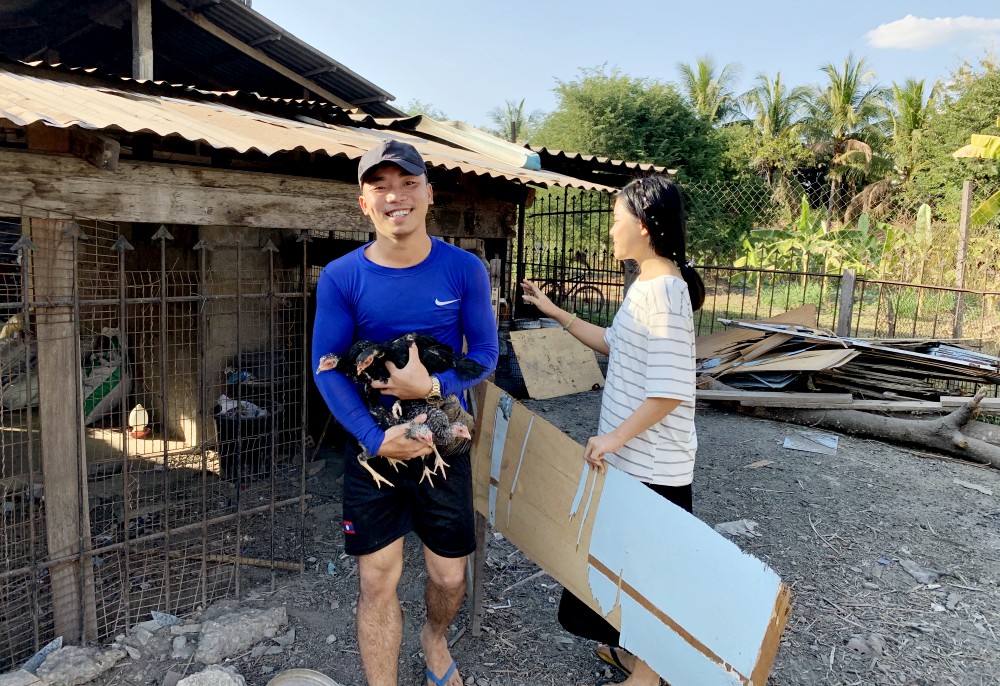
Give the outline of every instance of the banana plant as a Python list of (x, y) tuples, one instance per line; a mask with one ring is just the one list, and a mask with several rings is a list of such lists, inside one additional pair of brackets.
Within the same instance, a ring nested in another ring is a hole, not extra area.
[[(973, 134), (970, 139), (970, 143), (953, 153), (954, 158), (972, 158), (1000, 160), (1000, 136), (980, 134)], [(980, 225), (988, 223), (1000, 215), (1000, 191), (997, 191), (976, 208), (970, 216), (970, 220), (973, 225)], [(1000, 127), (1000, 117), (998, 117), (996, 126)]]

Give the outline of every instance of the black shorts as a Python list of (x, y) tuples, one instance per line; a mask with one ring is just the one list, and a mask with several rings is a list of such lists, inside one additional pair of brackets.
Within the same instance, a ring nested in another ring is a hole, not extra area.
[(370, 458), (367, 464), (389, 480), (394, 486), (390, 487), (383, 483), (380, 489), (371, 474), (360, 465), (355, 457), (347, 457), (344, 478), (343, 528), (345, 536), (345, 552), (357, 556), (376, 552), (413, 530), (429, 550), (442, 557), (455, 558), (466, 556), (475, 550), (475, 535), (470, 453), (468, 449), (461, 453), (446, 458), (445, 478), (439, 475), (432, 476), (433, 488), (426, 479), (420, 484), (424, 463), (432, 464), (434, 457), (412, 459), (400, 463), (398, 472), (382, 457)]

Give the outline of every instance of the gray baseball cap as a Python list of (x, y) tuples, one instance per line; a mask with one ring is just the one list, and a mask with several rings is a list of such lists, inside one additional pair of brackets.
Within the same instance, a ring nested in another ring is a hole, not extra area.
[(412, 145), (393, 139), (386, 139), (364, 154), (359, 161), (358, 174), (359, 185), (363, 184), (365, 177), (376, 168), (388, 164), (394, 164), (410, 174), (417, 175), (427, 174), (426, 165), (420, 154)]

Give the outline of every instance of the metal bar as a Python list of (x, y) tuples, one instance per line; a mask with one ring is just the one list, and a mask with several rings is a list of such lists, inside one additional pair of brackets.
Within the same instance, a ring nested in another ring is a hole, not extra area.
[[(21, 262), (20, 266), (21, 278), (20, 284), (22, 316), (26, 354), (30, 357), (32, 346), (38, 344), (33, 341), (31, 321), (31, 302), (30, 293), (31, 283), (28, 277), (28, 265), (34, 245), (25, 233), (25, 228), (30, 233), (30, 220), (22, 216), (22, 237), (14, 247), (20, 250)], [(27, 441), (27, 453), (29, 457), (28, 482), (29, 556), (33, 566), (36, 560), (36, 530), (35, 513), (36, 507), (34, 481), (35, 470), (31, 462), (34, 450), (33, 413), (28, 406), (26, 413)], [(35, 574), (29, 574), (29, 591), (31, 602), (32, 639), (33, 649), (36, 653), (40, 648), (40, 632), (39, 619), (40, 605), (38, 597), (38, 580)], [(25, 371), (28, 390), (32, 387), (32, 371), (30, 363)]]
[[(71, 223), (69, 230), (72, 235), (72, 290), (73, 296), (72, 315), (76, 354), (74, 375), (76, 379), (76, 394), (78, 424), (76, 429), (78, 509), (77, 529), (78, 537), (78, 550), (85, 551), (90, 547), (90, 533), (86, 524), (89, 520), (89, 505), (85, 490), (87, 469), (84, 434), (85, 416), (82, 390), (83, 386), (83, 373), (80, 362), (82, 355), (80, 343), (81, 331), (79, 293), (79, 240), (82, 232), (75, 220)], [(87, 584), (88, 574), (81, 558), (79, 566), (79, 635), (84, 640), (89, 640), (97, 636), (88, 636), (86, 628), (87, 623), (88, 605)]]
[(171, 612), (170, 593), (171, 576), (170, 555), (170, 510), (169, 465), (168, 437), (170, 416), (168, 404), (168, 357), (167, 334), (168, 321), (167, 310), (167, 292), (166, 241), (172, 238), (163, 224), (153, 238), (160, 240), (160, 276), (159, 347), (160, 375), (161, 431), (163, 438), (163, 469), (164, 513), (164, 578), (163, 582), (164, 607)]
[[(169, 532), (162, 531), (94, 549), (86, 550), (76, 554), (57, 557), (42, 561), (35, 565), (25, 566), (17, 569), (0, 572), (0, 581), (17, 576), (69, 562), (91, 558), (117, 550), (129, 545), (137, 545), (156, 541), (167, 536)], [(272, 505), (267, 504), (240, 512), (236, 512), (214, 518), (205, 522), (197, 522), (177, 527), (170, 532), (176, 535), (196, 531), (203, 526), (213, 526), (231, 521), (238, 518), (267, 512)], [(301, 498), (297, 496), (274, 503), (276, 507), (283, 507), (299, 503)]]
[[(124, 522), (125, 522), (124, 533), (126, 541), (128, 537), (128, 524), (131, 520), (131, 506), (129, 494), (130, 481), (128, 408), (126, 402), (122, 402), (121, 407), (123, 434), (122, 467), (122, 487)], [(118, 252), (119, 325), (123, 351), (123, 355), (126, 349), (125, 342), (127, 339), (127, 303), (125, 269), (126, 265), (125, 254), (127, 245), (132, 248), (121, 234), (114, 247)], [(124, 574), (121, 579), (121, 595), (125, 627), (131, 627), (129, 588), (131, 577), (131, 548), (126, 545), (123, 550), (124, 566)], [(123, 362), (128, 363), (123, 356)]]
[[(242, 340), (242, 249), (243, 235), (239, 233), (236, 237), (236, 300), (237, 304), (236, 317), (237, 381), (236, 430), (236, 513), (240, 514), (242, 510), (243, 447), (242, 442), (243, 424), (241, 412), (242, 408), (243, 371), (244, 370)], [(241, 596), (241, 574), (239, 568), (239, 561), (242, 550), (242, 517), (236, 519), (236, 550), (234, 555), (235, 563), (235, 592), (237, 601)]]
[[(189, 296), (173, 296), (167, 298), (167, 302), (172, 304), (181, 303), (197, 303), (203, 300), (210, 301), (236, 301), (236, 295), (221, 295)], [(82, 306), (113, 306), (118, 304), (118, 300), (114, 298), (81, 300), (78, 303)], [(63, 300), (46, 298), (43, 305), (51, 307), (72, 307), (75, 301), (71, 299)], [(130, 298), (129, 302), (133, 304), (158, 304), (162, 302), (162, 298), (158, 296), (151, 296), (138, 298)], [(297, 292), (282, 292), (274, 294), (278, 299), (299, 299), (302, 295)], [(264, 300), (268, 297), (266, 293), (256, 294), (251, 293), (244, 296), (244, 300)]]
[[(276, 376), (275, 355), (275, 300), (273, 296), (274, 290), (274, 256), (277, 251), (270, 239), (265, 248), (268, 255), (268, 292), (269, 298), (268, 321), (268, 357), (270, 384), (268, 391), (270, 407), (270, 438), (269, 445), (270, 453), (268, 462), (270, 475), (270, 521), (269, 556), (271, 563), (270, 573), (271, 591), (276, 590), (276, 570), (274, 566), (275, 550), (275, 528), (276, 524), (274, 502), (276, 497), (275, 484), (276, 457), (277, 451), (276, 418), (275, 411), (277, 406), (275, 395)], [(305, 460), (304, 452), (302, 456), (303, 464)]]
[(308, 308), (309, 286), (308, 245), (310, 241), (309, 232), (304, 230), (300, 234), (298, 241), (302, 243), (301, 286), (303, 357), (301, 367), (302, 380), (301, 387), (300, 432), (300, 448), (302, 456), (300, 476), (299, 513), (300, 557), (301, 569), (305, 570), (305, 546), (306, 484), (306, 469), (305, 458), (307, 447), (307, 438), (306, 429), (308, 418), (308, 392), (311, 369), (311, 355), (310, 351), (311, 343), (308, 336)]
[[(208, 567), (207, 563), (208, 549), (208, 527), (206, 522), (208, 514), (208, 460), (206, 447), (207, 425), (207, 404), (206, 400), (207, 382), (207, 307), (208, 300), (203, 298), (200, 303), (198, 317), (198, 355), (199, 433), (200, 451), (202, 459), (201, 470), (202, 497), (201, 502), (201, 540), (202, 556), (199, 572), (199, 581), (202, 593), (202, 607), (208, 607)], [(204, 296), (208, 287), (207, 254), (211, 249), (210, 245), (202, 239), (195, 247), (199, 254), (199, 293)]]

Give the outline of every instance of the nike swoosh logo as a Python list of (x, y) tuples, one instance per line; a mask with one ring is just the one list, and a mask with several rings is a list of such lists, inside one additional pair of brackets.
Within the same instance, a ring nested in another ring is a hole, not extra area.
[(459, 299), (455, 299), (446, 301), (442, 301), (436, 298), (435, 299), (435, 304), (438, 306), (443, 306), (447, 305), (452, 304), (459, 301)]

